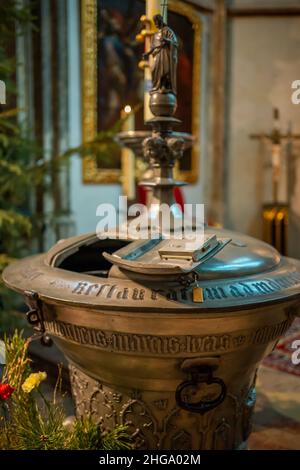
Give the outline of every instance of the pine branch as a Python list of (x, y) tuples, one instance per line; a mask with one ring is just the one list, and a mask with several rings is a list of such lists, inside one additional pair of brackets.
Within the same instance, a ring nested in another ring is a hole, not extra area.
[[(104, 432), (101, 426), (95, 422), (92, 416), (86, 416), (75, 420), (73, 428), (69, 428), (64, 425), (65, 417), (62, 404), (54, 400), (56, 393), (55, 388), (53, 400), (48, 400), (40, 390), (40, 382), (32, 382), (40, 374), (31, 374), (28, 356), (28, 341), (24, 340), (22, 334), (16, 331), (12, 337), (5, 337), (7, 363), (2, 383), (7, 383), (15, 389), (7, 404), (10, 418), (1, 423), (0, 444), (0, 449), (29, 450), (29, 449), (46, 450), (66, 449), (107, 450), (125, 450), (133, 448), (133, 443), (125, 426), (117, 426), (109, 432)], [(30, 389), (27, 388), (30, 383)], [(24, 382), (26, 380), (26, 388)]]

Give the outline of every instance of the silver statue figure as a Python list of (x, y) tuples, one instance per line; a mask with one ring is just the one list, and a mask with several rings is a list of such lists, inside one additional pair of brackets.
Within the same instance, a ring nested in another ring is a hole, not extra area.
[(153, 36), (150, 50), (142, 56), (146, 60), (151, 54), (153, 58), (153, 62), (151, 66), (152, 82), (152, 86), (151, 93), (157, 92), (166, 93), (170, 92), (176, 94), (177, 89), (176, 84), (177, 65), (178, 57), (178, 43), (176, 35), (170, 27), (163, 21), (163, 17), (158, 14), (153, 17), (154, 22), (158, 30)]

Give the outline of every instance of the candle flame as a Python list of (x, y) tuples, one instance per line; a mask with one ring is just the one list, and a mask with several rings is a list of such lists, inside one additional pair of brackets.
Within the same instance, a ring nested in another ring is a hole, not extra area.
[(131, 113), (132, 109), (130, 105), (126, 105), (124, 108), (125, 113), (127, 113), (127, 114)]

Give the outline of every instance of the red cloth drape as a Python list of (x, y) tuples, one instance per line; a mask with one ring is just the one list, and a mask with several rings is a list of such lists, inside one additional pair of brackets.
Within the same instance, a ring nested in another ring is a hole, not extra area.
[[(174, 197), (175, 201), (181, 208), (182, 212), (184, 212), (184, 197), (182, 189), (179, 187), (175, 187), (174, 190)], [(146, 205), (147, 189), (143, 186), (138, 186), (137, 190), (138, 202), (138, 203)]]

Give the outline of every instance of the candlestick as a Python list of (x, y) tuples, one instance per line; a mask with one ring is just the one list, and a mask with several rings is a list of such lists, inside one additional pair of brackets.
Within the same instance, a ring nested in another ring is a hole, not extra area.
[[(121, 153), (122, 175), (122, 182), (123, 194), (127, 196), (129, 200), (135, 199), (135, 156), (133, 151), (126, 147), (122, 147)], [(126, 105), (121, 112), (121, 119), (127, 118), (124, 122), (121, 130), (126, 132), (135, 130), (135, 116), (130, 105)]]

